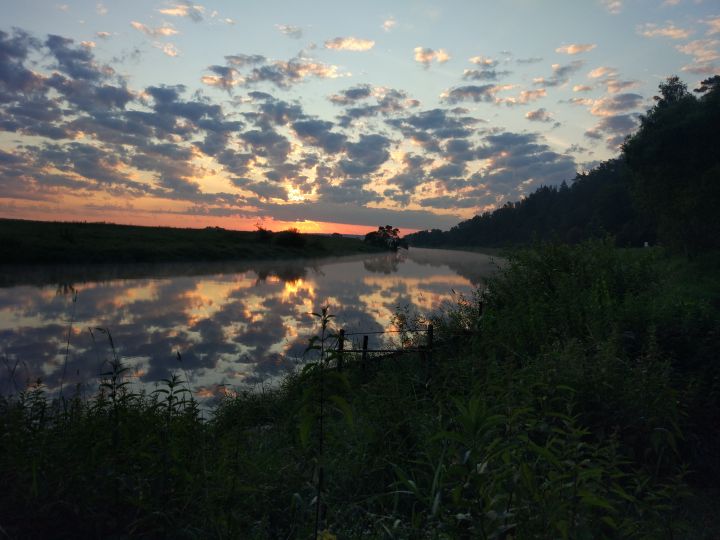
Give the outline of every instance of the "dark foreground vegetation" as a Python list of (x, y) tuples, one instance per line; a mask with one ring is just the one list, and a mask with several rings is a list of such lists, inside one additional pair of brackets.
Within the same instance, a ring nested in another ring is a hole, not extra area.
[(104, 223), (52, 222), (0, 219), (0, 264), (165, 262), (276, 259), (350, 254), (377, 251), (382, 248), (355, 239), (334, 235), (302, 234), (294, 230), (274, 232), (260, 228), (255, 231), (236, 231), (213, 227), (203, 229), (133, 226)]
[[(720, 533), (712, 488), (720, 484), (720, 377), (718, 373), (720, 283), (717, 254), (705, 254), (690, 261), (656, 250), (617, 250), (609, 240), (573, 246), (550, 244), (517, 253), (477, 298), (465, 299), (433, 319), (437, 343), (430, 362), (424, 355), (408, 355), (371, 366), (366, 372), (348, 361), (342, 374), (335, 370), (329, 348), (335, 320), (323, 316), (304, 370), (288, 377), (279, 388), (226, 397), (210, 415), (201, 412), (184, 383), (173, 377), (151, 395), (137, 394), (124, 378), (121, 358), (110, 358), (100, 393), (92, 399), (48, 400), (40, 385), (0, 402), (0, 529), (9, 538), (158, 537), (183, 538), (310, 538), (318, 531), (328, 538), (532, 538), (717, 538)], [(401, 329), (419, 322), (398, 316)]]

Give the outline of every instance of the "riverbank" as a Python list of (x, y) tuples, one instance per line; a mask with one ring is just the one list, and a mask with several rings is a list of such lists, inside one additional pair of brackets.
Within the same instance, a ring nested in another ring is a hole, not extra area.
[[(0, 474), (5, 488), (0, 494), (0, 525), (12, 537), (43, 537), (63, 530), (67, 537), (126, 535), (185, 537), (307, 538), (317, 529), (345, 538), (365, 537), (514, 538), (716, 538), (719, 530), (714, 487), (720, 475), (718, 424), (718, 329), (717, 274), (698, 275), (715, 257), (687, 262), (653, 250), (619, 251), (607, 243), (594, 242), (578, 246), (553, 246), (517, 253), (490, 283), (481, 318), (476, 299), (462, 300), (433, 318), (436, 343), (432, 356), (411, 354), (361, 370), (346, 353), (346, 370), (337, 373), (333, 356), (316, 357), (278, 388), (228, 395), (208, 420), (179, 376), (162, 381), (150, 396), (126, 384), (121, 359), (111, 357), (102, 394), (88, 400), (77, 398), (51, 404), (37, 387), (12, 400), (0, 399)], [(329, 318), (327, 331), (311, 343), (323, 350), (333, 347), (333, 330), (344, 322)]]
[(190, 229), (120, 225), (104, 223), (53, 222), (0, 219), (0, 265), (74, 263), (183, 262), (291, 259), (301, 257), (339, 256), (360, 253), (373, 253), (381, 250), (358, 239), (332, 235), (302, 234), (290, 231), (274, 232), (260, 229), (256, 231), (235, 231), (212, 227), (201, 229)]

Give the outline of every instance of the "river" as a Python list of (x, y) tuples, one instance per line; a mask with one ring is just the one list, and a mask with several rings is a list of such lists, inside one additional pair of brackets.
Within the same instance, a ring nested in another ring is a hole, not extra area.
[[(304, 354), (310, 336), (318, 332), (318, 319), (309, 314), (329, 305), (335, 328), (344, 328), (347, 333), (377, 332), (391, 328), (394, 314), (399, 310), (423, 316), (441, 308), (460, 294), (468, 296), (498, 267), (490, 256), (467, 252), (413, 248), (395, 253), (290, 261), (149, 265), (36, 267), (0, 269), (0, 394), (16, 394), (30, 383), (40, 380), (50, 394), (57, 393), (62, 384), (65, 395), (78, 390), (87, 396), (96, 390), (99, 374), (107, 370), (114, 351), (127, 368), (132, 388), (152, 391), (158, 382), (174, 373), (183, 378), (196, 397), (209, 402), (228, 391), (271, 383), (309, 358)], [(370, 348), (385, 346), (384, 336), (372, 334)]]

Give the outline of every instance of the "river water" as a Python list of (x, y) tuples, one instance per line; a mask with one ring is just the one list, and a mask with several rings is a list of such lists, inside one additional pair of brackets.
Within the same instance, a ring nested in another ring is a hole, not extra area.
[[(62, 384), (65, 394), (79, 390), (87, 396), (97, 388), (99, 374), (107, 370), (113, 351), (123, 361), (133, 388), (152, 391), (160, 380), (178, 373), (200, 400), (212, 400), (225, 392), (272, 382), (310, 357), (305, 353), (309, 337), (318, 331), (318, 319), (309, 314), (329, 305), (335, 327), (343, 327), (347, 333), (377, 332), (392, 328), (393, 316), (400, 310), (425, 316), (460, 294), (468, 296), (498, 267), (490, 256), (476, 253), (413, 248), (396, 253), (291, 261), (109, 266), (0, 269), (0, 394), (14, 394), (39, 379), (50, 393), (57, 393)], [(370, 348), (383, 346), (383, 335), (371, 335)]]

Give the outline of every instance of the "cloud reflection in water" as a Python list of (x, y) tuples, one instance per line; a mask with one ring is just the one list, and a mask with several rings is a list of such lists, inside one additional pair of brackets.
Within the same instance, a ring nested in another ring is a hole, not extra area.
[[(217, 397), (225, 386), (234, 387), (275, 379), (301, 362), (308, 338), (315, 333), (317, 321), (308, 314), (329, 303), (338, 323), (349, 331), (376, 332), (387, 328), (397, 307), (407, 305), (421, 313), (428, 313), (450, 299), (453, 291), (468, 293), (496, 268), (489, 257), (478, 254), (437, 250), (413, 249), (408, 252), (304, 261), (192, 265), (126, 265), (122, 267), (96, 267), (94, 276), (88, 268), (49, 269), (45, 275), (37, 268), (27, 272), (6, 273), (0, 279), (9, 286), (0, 289), (0, 374), (0, 393), (14, 393), (29, 381), (41, 379), (51, 392), (59, 387), (62, 378), (68, 332), (73, 311), (73, 294), (77, 292), (64, 387), (80, 386), (91, 393), (110, 353), (106, 337), (96, 332), (93, 339), (88, 328), (108, 328), (122, 360), (128, 364), (138, 385), (152, 390), (156, 381), (182, 369), (199, 398)], [(179, 364), (175, 353), (179, 351), (183, 358)]]

